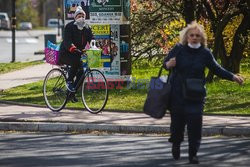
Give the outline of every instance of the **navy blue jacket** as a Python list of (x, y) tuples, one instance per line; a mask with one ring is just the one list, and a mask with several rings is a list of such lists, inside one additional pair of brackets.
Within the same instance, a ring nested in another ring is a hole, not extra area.
[(176, 57), (176, 67), (174, 68), (170, 78), (170, 82), (172, 86), (171, 99), (170, 106), (170, 110), (172, 113), (179, 112), (189, 113), (196, 114), (202, 114), (205, 100), (199, 102), (195, 102), (183, 99), (182, 86), (183, 78), (194, 78), (205, 79), (205, 68), (207, 67), (215, 73), (218, 76), (224, 79), (233, 80), (233, 74), (220, 66), (216, 61), (214, 57), (209, 49), (202, 46), (197, 49), (193, 49), (186, 45), (177, 44), (169, 53), (168, 56), (164, 60), (164, 67), (168, 70), (165, 64), (171, 58)]

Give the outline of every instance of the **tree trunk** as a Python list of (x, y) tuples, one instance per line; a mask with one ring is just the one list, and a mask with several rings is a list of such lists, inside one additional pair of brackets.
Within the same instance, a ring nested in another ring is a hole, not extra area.
[(184, 0), (184, 6), (183, 15), (185, 18), (186, 24), (190, 24), (191, 22), (195, 20), (195, 8), (193, 0)]
[[(225, 54), (225, 48), (222, 35), (222, 32), (225, 26), (222, 24), (218, 24), (216, 25), (218, 26), (214, 27), (215, 31), (215, 37), (213, 49), (212, 53), (213, 53), (215, 59), (217, 60), (218, 57), (221, 57), (221, 55)], [(210, 69), (206, 78), (207, 82), (212, 82), (213, 80), (214, 74)]]
[[(239, 12), (234, 12), (236, 13), (226, 15), (220, 19), (219, 20), (221, 21), (217, 22), (215, 18), (212, 25), (213, 25), (212, 29), (215, 35), (214, 45), (213, 50), (213, 54), (216, 60), (218, 59), (216, 58), (220, 58), (222, 66), (225, 67), (226, 67), (228, 63), (228, 58), (230, 57), (226, 55), (226, 51), (224, 43), (222, 34), (224, 29), (228, 23), (231, 19), (233, 17), (239, 14)], [(206, 78), (207, 82), (212, 82), (214, 74), (213, 73), (210, 69), (209, 72)], [(210, 19), (212, 20), (212, 16)]]
[(248, 42), (248, 32), (250, 29), (250, 21), (249, 23), (250, 17), (250, 11), (246, 11), (244, 14), (244, 17), (241, 23), (236, 31), (233, 41), (233, 44), (232, 49), (230, 53), (229, 65), (230, 65), (228, 70), (232, 71), (234, 73), (239, 73), (240, 71), (240, 63), (243, 57), (243, 52), (245, 47)]
[(39, 4), (39, 5), (38, 9), (40, 14), (39, 17), (40, 25), (42, 26), (46, 26), (45, 17), (45, 11), (46, 13), (45, 8), (46, 0), (41, 0)]

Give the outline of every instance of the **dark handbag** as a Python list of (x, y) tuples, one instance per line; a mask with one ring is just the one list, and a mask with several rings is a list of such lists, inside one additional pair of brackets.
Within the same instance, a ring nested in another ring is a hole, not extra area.
[(149, 90), (147, 96), (146, 100), (144, 104), (144, 108), (143, 109), (144, 113), (152, 117), (157, 119), (161, 119), (165, 115), (167, 108), (168, 110), (170, 96), (171, 90), (171, 83), (170, 85), (169, 80), (170, 74), (169, 76), (166, 82), (165, 82), (160, 79), (161, 73), (163, 67), (162, 66), (159, 72), (158, 77), (151, 77)]
[(205, 83), (204, 79), (188, 78), (183, 81), (183, 95), (184, 99), (190, 100), (193, 101), (202, 101), (206, 95)]

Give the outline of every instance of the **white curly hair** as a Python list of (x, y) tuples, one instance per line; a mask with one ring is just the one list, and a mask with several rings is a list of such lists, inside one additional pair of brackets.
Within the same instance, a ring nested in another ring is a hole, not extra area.
[(200, 31), (201, 39), (201, 45), (206, 46), (207, 46), (207, 37), (203, 26), (199, 24), (195, 21), (192, 22), (185, 27), (180, 33), (180, 42), (182, 45), (186, 45), (188, 42), (187, 40), (188, 36), (187, 36), (189, 31), (192, 29), (198, 29)]

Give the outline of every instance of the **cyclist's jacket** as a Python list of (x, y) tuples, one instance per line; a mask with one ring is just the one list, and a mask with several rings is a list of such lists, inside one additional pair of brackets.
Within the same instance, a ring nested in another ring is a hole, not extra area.
[(61, 42), (60, 51), (60, 56), (67, 55), (73, 53), (75, 49), (77, 49), (81, 50), (85, 48), (86, 44), (92, 40), (93, 36), (91, 29), (88, 26), (83, 28), (83, 30), (80, 30), (76, 27), (78, 26), (73, 23), (76, 21), (72, 21), (66, 25), (64, 33), (64, 38), (62, 44)]

